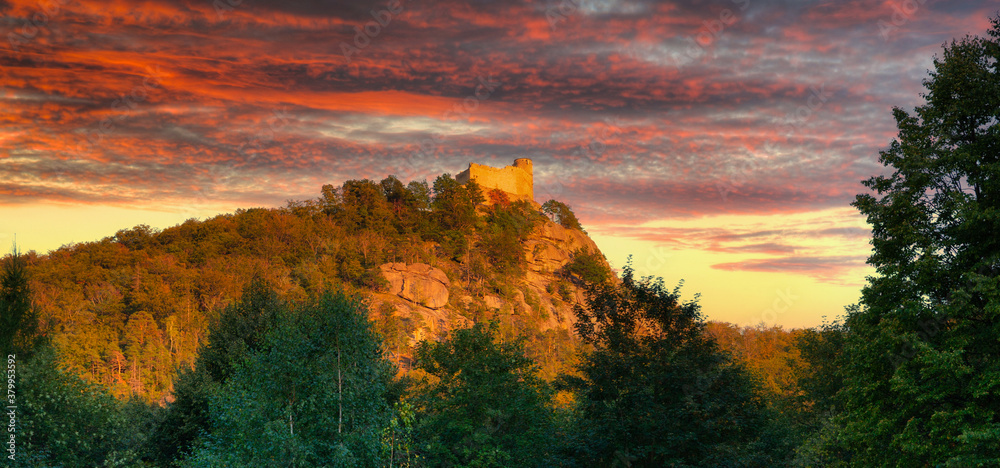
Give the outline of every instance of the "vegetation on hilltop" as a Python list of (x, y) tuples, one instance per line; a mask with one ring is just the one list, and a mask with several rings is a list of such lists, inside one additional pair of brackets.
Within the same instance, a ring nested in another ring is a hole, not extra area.
[[(432, 263), (454, 274), (467, 292), (479, 297), (488, 294), (510, 295), (525, 271), (524, 240), (545, 217), (527, 202), (503, 200), (483, 208), (484, 195), (474, 182), (461, 186), (447, 173), (436, 180), (431, 190), (425, 182), (403, 183), (391, 175), (382, 181), (348, 180), (339, 187), (323, 185), (319, 199), (290, 202), (280, 209), (243, 209), (202, 221), (191, 220), (159, 232), (141, 224), (96, 242), (73, 244), (44, 255), (14, 256), (27, 264), (42, 325), (49, 331), (67, 369), (89, 381), (103, 385), (119, 398), (134, 396), (157, 402), (172, 390), (177, 370), (191, 368), (218, 312), (234, 301), (254, 276), (274, 285), (277, 296), (296, 302), (331, 290), (380, 291), (387, 285), (378, 268), (386, 262)], [(380, 331), (395, 335), (405, 327), (389, 312), (379, 321)], [(552, 346), (543, 342), (559, 336), (536, 331), (535, 349)], [(532, 322), (524, 319), (517, 329), (530, 331)]]

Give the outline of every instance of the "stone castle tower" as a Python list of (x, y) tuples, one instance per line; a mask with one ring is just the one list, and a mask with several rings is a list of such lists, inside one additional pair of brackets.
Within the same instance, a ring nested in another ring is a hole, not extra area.
[(527, 158), (517, 158), (512, 166), (498, 168), (472, 163), (470, 163), (469, 168), (455, 176), (455, 180), (464, 185), (470, 180), (474, 180), (486, 191), (493, 189), (498, 189), (507, 193), (511, 200), (526, 200), (534, 203), (533, 184), (533, 167), (532, 160)]

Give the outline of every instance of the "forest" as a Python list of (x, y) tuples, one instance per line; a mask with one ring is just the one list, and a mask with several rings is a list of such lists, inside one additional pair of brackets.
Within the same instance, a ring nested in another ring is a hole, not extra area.
[[(13, 252), (3, 258), (0, 274), (0, 347), (7, 356), (9, 423), (5, 460), (12, 467), (136, 466), (141, 467), (326, 466), (365, 467), (656, 467), (1000, 466), (1000, 158), (1000, 15), (985, 37), (966, 37), (946, 44), (924, 83), (926, 103), (911, 111), (893, 109), (899, 135), (878, 155), (885, 171), (862, 182), (867, 189), (852, 203), (873, 228), (869, 262), (875, 269), (856, 304), (846, 305), (844, 317), (804, 331), (708, 322), (696, 299), (654, 277), (636, 277), (629, 263), (616, 275), (599, 252), (579, 250), (553, 276), (545, 298), (522, 286), (528, 273), (523, 244), (546, 222), (580, 233), (584, 228), (569, 206), (555, 199), (536, 206), (443, 174), (433, 182), (359, 179), (322, 187), (319, 197), (276, 208), (251, 208), (157, 231), (143, 224), (98, 241), (65, 246), (47, 254)], [(456, 312), (455, 323), (468, 323), (410, 343), (417, 324), (370, 299), (388, 287), (378, 267), (389, 262), (435, 264), (476, 300)], [(573, 310), (565, 329), (542, 328), (553, 300)], [(484, 297), (522, 298), (527, 307), (511, 310), (474, 306)]]

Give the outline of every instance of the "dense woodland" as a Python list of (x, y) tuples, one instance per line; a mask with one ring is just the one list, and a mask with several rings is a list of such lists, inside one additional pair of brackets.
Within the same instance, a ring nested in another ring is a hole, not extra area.
[(157, 231), (141, 225), (100, 241), (67, 246), (46, 255), (14, 253), (4, 257), (0, 288), (0, 343), (16, 376), (16, 455), (9, 466), (390, 466), (495, 467), (518, 466), (1000, 466), (1000, 200), (1000, 20), (997, 16), (987, 38), (969, 37), (947, 44), (925, 83), (925, 103), (913, 112), (894, 110), (900, 134), (880, 156), (886, 172), (863, 182), (871, 190), (853, 203), (873, 227), (871, 263), (877, 270), (843, 320), (804, 330), (705, 322), (699, 305), (657, 278), (636, 278), (629, 264), (616, 277), (597, 252), (577, 252), (560, 272), (554, 294), (580, 287), (587, 298), (576, 306), (572, 333), (541, 332), (532, 313), (467, 312), (474, 325), (421, 341), (412, 352), (413, 367), (401, 371), (394, 358), (412, 325), (371, 307), (368, 295), (385, 287), (377, 266), (389, 261), (438, 263), (473, 291), (512, 296), (525, 269), (524, 255), (511, 255), (546, 217), (570, 229), (583, 229), (568, 205), (552, 200), (538, 208), (442, 175), (434, 183), (356, 180), (322, 188), (321, 197), (275, 209), (250, 209)]

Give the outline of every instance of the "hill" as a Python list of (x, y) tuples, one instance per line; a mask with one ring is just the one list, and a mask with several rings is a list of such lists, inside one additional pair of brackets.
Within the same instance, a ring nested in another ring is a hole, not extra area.
[(116, 397), (138, 396), (153, 402), (169, 399), (176, 370), (191, 366), (217, 312), (234, 301), (253, 277), (261, 277), (283, 297), (296, 302), (328, 290), (360, 291), (370, 298), (371, 315), (393, 359), (406, 371), (418, 340), (441, 338), (453, 329), (488, 320), (498, 320), (502, 336), (526, 335), (529, 354), (542, 366), (542, 376), (552, 377), (572, 364), (579, 343), (572, 333), (572, 307), (584, 300), (580, 288), (584, 278), (611, 274), (595, 243), (584, 232), (569, 207), (553, 200), (543, 205), (523, 200), (513, 202), (500, 190), (483, 191), (474, 180), (462, 185), (445, 173), (430, 186), (425, 182), (403, 183), (392, 176), (380, 181), (350, 180), (337, 187), (326, 184), (317, 199), (288, 202), (286, 207), (242, 209), (201, 221), (194, 220), (160, 231), (141, 225), (100, 240), (65, 246), (46, 255), (28, 254), (33, 300), (39, 311), (42, 324), (61, 352), (63, 365), (88, 380), (107, 386)]

